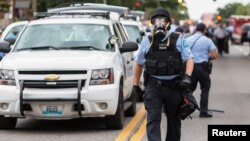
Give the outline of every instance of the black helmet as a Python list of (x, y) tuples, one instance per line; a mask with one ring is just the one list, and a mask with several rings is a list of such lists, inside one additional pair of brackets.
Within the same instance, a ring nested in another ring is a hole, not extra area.
[(166, 17), (171, 24), (171, 20), (169, 12), (163, 8), (159, 8), (155, 10), (151, 18), (151, 22), (153, 25), (153, 19), (160, 15)]

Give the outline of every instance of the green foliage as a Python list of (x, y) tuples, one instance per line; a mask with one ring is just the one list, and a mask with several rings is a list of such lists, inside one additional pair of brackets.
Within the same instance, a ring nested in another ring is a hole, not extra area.
[[(184, 19), (189, 17), (187, 13), (187, 7), (181, 6), (183, 5), (179, 4), (177, 0), (169, 0), (165, 1), (161, 0), (147, 0), (145, 5), (146, 9), (147, 14), (148, 13), (146, 18), (149, 18), (153, 10), (154, 9), (158, 7), (162, 7), (167, 9), (170, 12), (171, 16), (172, 17), (177, 20)], [(181, 14), (180, 11), (182, 10), (186, 12), (185, 14)], [(185, 3), (185, 0), (182, 1)]]
[(249, 15), (250, 13), (250, 9), (249, 5), (250, 7), (249, 3), (248, 5), (244, 5), (241, 3), (231, 3), (227, 4), (224, 8), (218, 8), (217, 10), (219, 15), (220, 15), (224, 18), (228, 18), (232, 15)]
[[(52, 8), (58, 5), (66, 3), (74, 2), (78, 2), (93, 3), (102, 3), (105, 1), (103, 0), (37, 0), (37, 5), (38, 5), (37, 9), (39, 12), (43, 11), (47, 11), (48, 8)], [(124, 6), (129, 7), (131, 9), (135, 9), (134, 3), (137, 1), (141, 1), (139, 0), (106, 0), (107, 4), (111, 5)]]
[(1, 2), (0, 5), (0, 12), (8, 12), (10, 7), (10, 6), (7, 2), (5, 3), (0, 1)]

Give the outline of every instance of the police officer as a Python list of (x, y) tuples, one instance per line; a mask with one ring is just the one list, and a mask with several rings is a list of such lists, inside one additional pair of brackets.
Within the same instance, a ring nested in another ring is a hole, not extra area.
[[(193, 68), (193, 57), (189, 48), (183, 36), (179, 34), (175, 33), (169, 33), (170, 28), (171, 20), (169, 13), (164, 8), (160, 8), (155, 10), (150, 22), (154, 25), (154, 30), (151, 36), (144, 37), (141, 43), (138, 53), (136, 57), (136, 61), (134, 73), (134, 91), (139, 90), (138, 85), (143, 68), (143, 65), (145, 65), (144, 71), (144, 81), (146, 81), (144, 100), (145, 107), (147, 111), (147, 136), (149, 141), (161, 141), (161, 129), (160, 131), (161, 116), (163, 105), (164, 105), (166, 116), (167, 114), (167, 132), (166, 141), (180, 141), (181, 133), (181, 120), (178, 115), (178, 110), (182, 103), (182, 98), (181, 94), (183, 90), (187, 89), (191, 84), (190, 78)], [(184, 61), (186, 63), (186, 67), (184, 70)], [(177, 82), (179, 82), (177, 86)]]
[(204, 35), (206, 29), (206, 25), (202, 23), (198, 23), (196, 27), (196, 33), (186, 39), (189, 47), (193, 54), (195, 63), (194, 68), (192, 75), (192, 81), (191, 88), (190, 88), (192, 92), (195, 91), (195, 90), (199, 81), (201, 90), (200, 107), (200, 115), (198, 115), (202, 118), (207, 118), (212, 117), (212, 115), (208, 113), (208, 102), (209, 92), (211, 84), (211, 81), (208, 68), (209, 64), (208, 63), (209, 59), (214, 59), (218, 56), (217, 49), (212, 40)]

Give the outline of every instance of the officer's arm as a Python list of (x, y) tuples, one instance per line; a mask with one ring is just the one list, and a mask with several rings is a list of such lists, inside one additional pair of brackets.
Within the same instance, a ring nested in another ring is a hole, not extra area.
[(191, 58), (187, 60), (186, 63), (186, 69), (185, 74), (191, 75), (193, 71), (194, 62), (192, 58)]
[(193, 56), (187, 43), (186, 42), (186, 41), (183, 36), (179, 36), (178, 40), (177, 41), (177, 50), (178, 48), (181, 52), (183, 61), (186, 63), (185, 74), (191, 75), (193, 70), (194, 63), (193, 58)]
[(218, 57), (218, 53), (216, 49), (212, 49), (210, 52), (209, 58), (212, 59), (212, 60), (217, 58)]
[(145, 37), (144, 37), (139, 48), (137, 55), (135, 59), (136, 62), (134, 68), (134, 73), (133, 84), (134, 86), (138, 86), (139, 84), (140, 78), (142, 73), (144, 61), (145, 59), (145, 55), (147, 51), (147, 49), (150, 44), (147, 36)]
[(142, 72), (143, 66), (139, 64), (136, 63), (135, 65), (134, 72), (134, 76), (133, 85), (138, 86), (139, 84), (140, 79)]
[(212, 60), (217, 58), (218, 56), (218, 52), (216, 47), (212, 40), (210, 38), (209, 43), (210, 41), (209, 45), (210, 51), (209, 55), (209, 59), (211, 59)]

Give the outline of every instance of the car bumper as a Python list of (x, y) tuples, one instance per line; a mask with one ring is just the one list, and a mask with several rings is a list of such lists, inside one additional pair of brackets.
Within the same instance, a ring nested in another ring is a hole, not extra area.
[[(32, 117), (40, 119), (68, 119), (80, 117), (78, 111), (74, 109), (74, 105), (78, 102), (71, 99), (77, 99), (77, 88), (57, 89), (36, 89), (26, 88), (23, 92), (23, 99), (28, 100), (23, 102), (25, 104), (29, 104), (32, 110), (33, 111), (24, 111), (24, 116), (28, 117)], [(80, 101), (83, 106), (83, 110), (81, 112), (81, 117), (102, 117), (106, 115), (114, 115), (116, 111), (118, 102), (118, 98), (119, 88), (112, 84), (113, 85), (91, 86), (84, 88), (80, 91), (81, 95)], [(20, 107), (20, 91), (17, 87), (13, 86), (0, 86), (0, 115), (10, 116), (13, 117), (17, 117), (21, 116)], [(59, 108), (59, 113), (50, 113), (46, 112), (46, 107), (50, 107), (50, 106)]]

